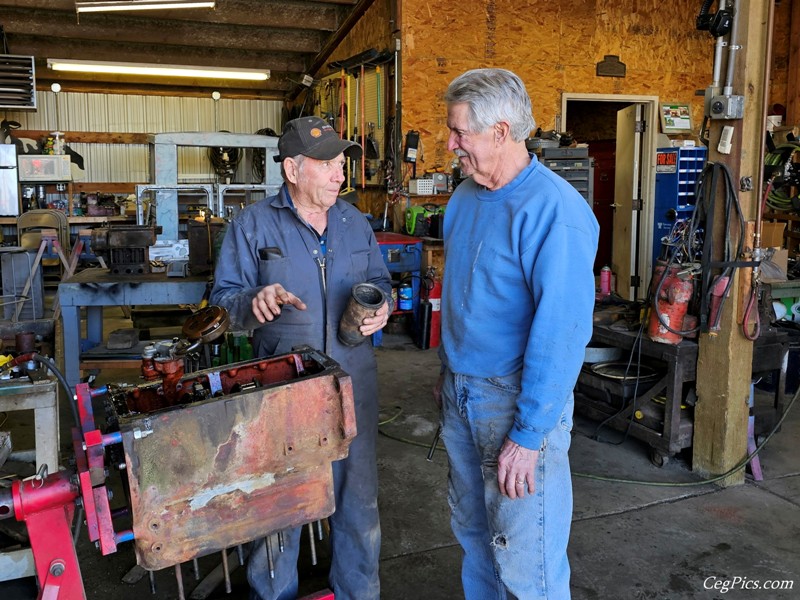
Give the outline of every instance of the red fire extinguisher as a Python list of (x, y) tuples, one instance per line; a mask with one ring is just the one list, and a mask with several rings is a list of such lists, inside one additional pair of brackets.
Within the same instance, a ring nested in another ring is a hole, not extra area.
[(431, 305), (431, 321), (429, 343), (429, 347), (433, 348), (440, 346), (441, 334), (441, 308), (442, 286), (441, 281), (435, 277), (435, 268), (430, 267), (427, 274), (431, 287), (428, 294), (428, 299)]
[(660, 260), (654, 270), (652, 285), (653, 300), (648, 329), (648, 335), (652, 341), (676, 345), (682, 341), (684, 332), (690, 329), (687, 312), (689, 303), (692, 297), (694, 286), (691, 274), (679, 278), (678, 273), (682, 270), (679, 265), (668, 267)]

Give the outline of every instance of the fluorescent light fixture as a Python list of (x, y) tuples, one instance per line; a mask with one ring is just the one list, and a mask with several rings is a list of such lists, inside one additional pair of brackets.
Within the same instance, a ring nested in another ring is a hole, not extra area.
[(160, 10), (190, 8), (215, 8), (215, 0), (119, 0), (101, 1), (76, 1), (75, 4), (77, 13), (100, 12), (128, 11), (147, 10)]
[(178, 77), (245, 80), (254, 81), (263, 81), (269, 79), (270, 75), (269, 70), (262, 70), (231, 68), (203, 67), (133, 63), (49, 58), (46, 63), (49, 69), (60, 71), (112, 74)]

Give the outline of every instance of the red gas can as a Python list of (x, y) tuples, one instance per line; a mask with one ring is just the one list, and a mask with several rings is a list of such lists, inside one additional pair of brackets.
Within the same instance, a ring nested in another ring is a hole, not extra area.
[(691, 274), (678, 276), (681, 269), (679, 265), (667, 267), (660, 261), (655, 268), (652, 284), (653, 305), (651, 311), (648, 329), (648, 335), (652, 341), (671, 344), (679, 344), (684, 337), (676, 332), (683, 331), (687, 329), (684, 325), (684, 321), (687, 315), (688, 306), (693, 294), (693, 283)]

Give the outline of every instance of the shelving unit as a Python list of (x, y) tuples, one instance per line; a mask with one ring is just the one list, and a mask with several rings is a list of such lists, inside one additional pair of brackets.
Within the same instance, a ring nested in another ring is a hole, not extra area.
[(695, 207), (697, 182), (705, 166), (707, 150), (704, 146), (693, 147), (661, 148), (657, 150), (656, 165), (655, 199), (653, 245), (653, 264), (661, 253), (661, 239), (669, 234), (678, 219), (690, 219)]
[(788, 250), (789, 256), (796, 258), (800, 255), (800, 214), (779, 212), (767, 212), (763, 214), (764, 221), (785, 222), (786, 226), (784, 233), (784, 245)]

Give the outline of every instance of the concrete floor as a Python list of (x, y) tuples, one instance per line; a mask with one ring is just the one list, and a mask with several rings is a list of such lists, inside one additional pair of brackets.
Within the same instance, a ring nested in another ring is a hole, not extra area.
[[(800, 457), (796, 447), (800, 434), (800, 410), (796, 406), (760, 456), (765, 479), (756, 483), (749, 475), (744, 485), (722, 489), (712, 484), (696, 485), (700, 478), (690, 471), (682, 454), (660, 469), (649, 463), (647, 446), (613, 431), (601, 431), (602, 442), (592, 438), (597, 424), (577, 416), (571, 453), (575, 499), (571, 540), (572, 596), (574, 600), (681, 599), (778, 599), (800, 598)], [(406, 336), (386, 335), (384, 347), (376, 349), (379, 364), (381, 420), (378, 459), (383, 540), (381, 564), (382, 598), (386, 600), (442, 600), (462, 597), (460, 582), (460, 550), (450, 531), (446, 496), (447, 454), (440, 448), (430, 463), (425, 458), (439, 419), (430, 392), (439, 370), (436, 350), (419, 351)], [(177, 588), (172, 570), (156, 572), (157, 592), (151, 595), (147, 576), (134, 583), (122, 583), (122, 578), (136, 563), (131, 547), (123, 545), (118, 553), (103, 558), (82, 533), (78, 550), (88, 598), (129, 600), (177, 598)], [(307, 555), (301, 558), (301, 593), (310, 593), (325, 586), (326, 547), (318, 541), (319, 565), (312, 567)], [(35, 598), (35, 584), (31, 579), (0, 583), (0, 598)], [(221, 585), (211, 594), (211, 598), (247, 598), (247, 587), (241, 568), (233, 570), (231, 595)], [(651, 486), (588, 478), (584, 475), (656, 482), (664, 485)], [(219, 562), (219, 556), (200, 559), (201, 577), (205, 577)], [(189, 563), (183, 569), (187, 599), (196, 585)], [(784, 590), (753, 590), (753, 584), (780, 581)], [(134, 374), (104, 373), (129, 381)], [(62, 419), (68, 428), (70, 416), (65, 409)], [(737, 589), (722, 590), (736, 582)]]

